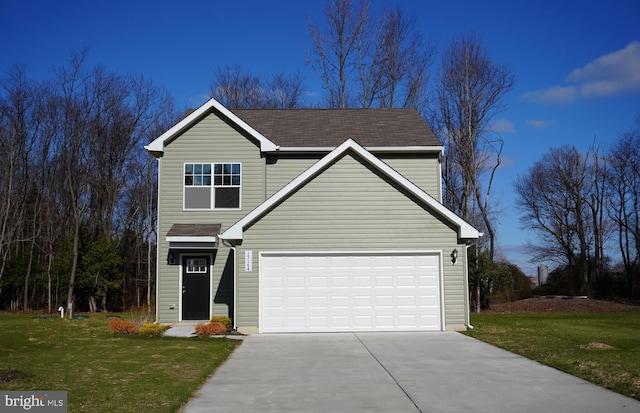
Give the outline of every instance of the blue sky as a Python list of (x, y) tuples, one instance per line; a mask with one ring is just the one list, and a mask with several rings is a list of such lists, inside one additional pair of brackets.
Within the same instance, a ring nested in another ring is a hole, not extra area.
[[(640, 0), (580, 1), (569, 0), (475, 1), (374, 0), (374, 8), (401, 6), (405, 13), (414, 16), (422, 33), (442, 50), (454, 36), (473, 31), (481, 37), (494, 61), (511, 65), (517, 84), (507, 98), (507, 109), (496, 118), (495, 128), (504, 139), (504, 163), (497, 176), (493, 196), (500, 208), (498, 243), (501, 253), (532, 275), (538, 263), (530, 263), (523, 246), (526, 240), (534, 240), (533, 235), (520, 227), (511, 184), (517, 176), (523, 174), (553, 146), (572, 144), (583, 150), (594, 141), (605, 147), (627, 129), (631, 128), (640, 112)], [(64, 64), (73, 50), (89, 46), (89, 65), (102, 64), (113, 72), (141, 74), (170, 91), (179, 107), (196, 107), (206, 101), (210, 82), (217, 67), (236, 64), (253, 73), (267, 76), (278, 72), (303, 74), (310, 97), (322, 93), (321, 86), (312, 70), (305, 65), (305, 57), (311, 46), (307, 29), (309, 20), (321, 25), (323, 1), (319, 0), (170, 1), (11, 0), (0, 0), (0, 74), (16, 63), (25, 64), (32, 79), (51, 78), (51, 69)]]

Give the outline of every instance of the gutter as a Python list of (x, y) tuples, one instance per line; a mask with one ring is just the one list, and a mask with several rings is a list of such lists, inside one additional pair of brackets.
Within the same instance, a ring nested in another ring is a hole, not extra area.
[[(380, 146), (376, 147), (365, 147), (366, 150), (373, 153), (438, 153), (440, 157), (445, 149), (441, 146)], [(334, 150), (338, 146), (330, 146), (324, 147), (320, 146), (316, 147), (286, 147), (276, 146), (276, 150), (263, 150), (263, 152), (270, 153), (300, 153), (319, 154), (328, 153)]]

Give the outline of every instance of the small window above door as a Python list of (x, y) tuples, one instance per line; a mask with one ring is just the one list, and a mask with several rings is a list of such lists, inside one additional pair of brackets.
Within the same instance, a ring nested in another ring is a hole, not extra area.
[(186, 273), (207, 273), (207, 258), (187, 258), (186, 261)]

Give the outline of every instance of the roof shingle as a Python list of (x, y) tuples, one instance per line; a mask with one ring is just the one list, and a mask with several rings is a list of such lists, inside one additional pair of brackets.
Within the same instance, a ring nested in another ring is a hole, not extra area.
[(233, 113), (274, 143), (282, 147), (300, 147), (304, 148), (323, 147), (336, 147), (350, 137), (365, 147), (438, 146), (442, 145), (416, 110), (412, 109), (235, 109)]
[(173, 224), (167, 233), (167, 237), (174, 236), (180, 236), (199, 237), (197, 236), (206, 237), (210, 237), (217, 236), (221, 228), (221, 224)]

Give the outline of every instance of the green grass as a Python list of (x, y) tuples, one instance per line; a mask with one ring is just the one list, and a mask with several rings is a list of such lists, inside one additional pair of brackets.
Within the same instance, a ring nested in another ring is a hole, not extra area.
[(630, 397), (640, 400), (640, 312), (627, 312), (623, 313), (589, 313), (503, 314), (473, 314), (471, 321), (475, 329), (466, 333), (470, 336), (566, 372)]
[[(58, 317), (42, 318), (36, 316), (0, 313), (0, 390), (68, 390), (68, 412), (175, 412), (198, 388), (211, 373), (227, 358), (240, 342), (236, 340), (162, 337), (146, 338), (135, 335), (114, 335), (109, 332), (108, 320), (104, 314), (91, 315), (83, 320), (62, 320)], [(120, 315), (125, 319), (132, 319), (131, 315)], [(137, 315), (132, 315), (135, 320), (142, 319)]]

